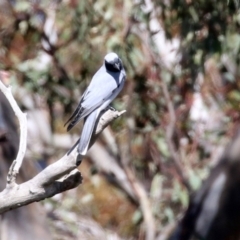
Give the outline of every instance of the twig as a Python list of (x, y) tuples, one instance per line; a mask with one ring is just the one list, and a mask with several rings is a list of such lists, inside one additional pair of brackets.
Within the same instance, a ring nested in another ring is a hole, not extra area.
[[(135, 202), (138, 203), (139, 201), (138, 197), (137, 197), (127, 176), (123, 168), (120, 167), (117, 160), (113, 155), (108, 152), (106, 148), (99, 143), (98, 142), (94, 144), (94, 146), (88, 151), (88, 155), (93, 162), (98, 168), (101, 172), (102, 171), (110, 177), (112, 182), (118, 186), (123, 190), (124, 190), (129, 197)], [(104, 161), (101, 160), (104, 159)]]
[(143, 215), (144, 225), (145, 239), (148, 240), (154, 240), (155, 238), (156, 230), (155, 221), (152, 210), (151, 203), (146, 190), (145, 189), (143, 185), (137, 178), (135, 174), (132, 170), (129, 165), (131, 158), (131, 152), (128, 141), (126, 141), (126, 139), (130, 139), (130, 131), (127, 131), (127, 136), (124, 136), (121, 141), (119, 153), (120, 152), (121, 155), (120, 159), (120, 163), (125, 173), (129, 183), (133, 190), (134, 195), (136, 196), (137, 202), (140, 206)]
[(134, 191), (137, 196), (141, 209), (143, 216), (145, 226), (145, 232), (146, 234), (145, 239), (148, 240), (153, 240), (155, 239), (156, 229), (155, 222), (153, 214), (150, 200), (144, 187), (137, 179), (134, 174), (128, 166), (124, 166), (124, 171), (125, 169), (126, 174), (131, 185), (134, 190)]
[(169, 149), (170, 152), (176, 167), (176, 169), (181, 178), (183, 183), (190, 192), (191, 188), (187, 177), (184, 173), (184, 169), (182, 165), (182, 161), (181, 160), (180, 155), (175, 147), (174, 142), (173, 144), (174, 131), (176, 123), (176, 117), (174, 107), (166, 84), (163, 79), (161, 82), (161, 84), (162, 88), (164, 97), (166, 101), (169, 114), (170, 118), (169, 124), (167, 125), (166, 134), (166, 139)]
[(19, 172), (19, 170), (22, 164), (23, 159), (25, 155), (26, 148), (27, 142), (27, 117), (26, 113), (23, 113), (16, 102), (12, 95), (11, 88), (11, 86), (7, 87), (3, 84), (1, 80), (0, 81), (0, 89), (6, 97), (8, 100), (15, 114), (19, 121), (20, 131), (20, 137), (19, 150), (16, 159), (15, 159), (10, 167), (7, 178), (7, 188), (10, 188), (16, 185), (16, 178)]

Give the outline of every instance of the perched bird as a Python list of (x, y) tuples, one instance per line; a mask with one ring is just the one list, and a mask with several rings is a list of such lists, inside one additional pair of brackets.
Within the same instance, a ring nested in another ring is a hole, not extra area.
[(90, 141), (94, 128), (97, 119), (101, 111), (105, 109), (114, 99), (122, 89), (125, 81), (126, 75), (123, 65), (121, 60), (116, 53), (111, 52), (106, 55), (104, 59), (104, 62), (100, 69), (96, 72), (91, 81), (88, 87), (85, 91), (76, 109), (65, 125), (68, 124), (67, 131), (73, 128), (83, 117), (85, 121), (83, 127), (81, 136), (77, 143), (72, 147), (69, 152), (70, 153), (75, 147), (78, 143), (78, 146), (77, 150), (79, 155), (85, 155), (88, 149)]

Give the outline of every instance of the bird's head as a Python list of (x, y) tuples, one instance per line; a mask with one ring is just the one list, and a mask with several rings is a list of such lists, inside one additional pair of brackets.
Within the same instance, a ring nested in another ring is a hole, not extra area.
[(105, 59), (105, 65), (107, 70), (110, 71), (116, 72), (120, 72), (122, 69), (123, 68), (122, 63), (120, 59), (116, 53), (112, 52), (110, 53), (109, 53), (105, 56), (104, 61)]

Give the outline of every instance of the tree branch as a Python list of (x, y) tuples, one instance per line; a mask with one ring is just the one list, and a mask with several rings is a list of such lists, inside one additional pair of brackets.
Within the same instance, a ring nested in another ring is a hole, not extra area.
[(27, 142), (27, 118), (26, 113), (23, 113), (16, 102), (12, 95), (11, 88), (10, 86), (8, 87), (5, 86), (0, 79), (0, 89), (6, 97), (8, 100), (15, 114), (19, 120), (20, 130), (20, 137), (19, 150), (16, 158), (13, 162), (9, 169), (8, 175), (7, 178), (7, 184), (6, 188), (10, 188), (15, 186), (16, 184), (16, 178), (19, 172), (19, 170), (22, 164), (23, 159), (25, 155), (26, 148)]
[[(8, 176), (9, 181), (5, 189), (0, 194), (0, 214), (33, 202), (42, 200), (53, 196), (54, 195), (73, 188), (77, 187), (82, 181), (81, 173), (77, 169), (76, 161), (78, 154), (76, 148), (69, 154), (65, 154), (61, 159), (50, 165), (30, 180), (18, 185), (15, 181), (23, 160), (26, 148), (27, 126), (26, 115), (22, 113), (12, 95), (10, 88), (6, 88), (0, 80), (0, 87), (3, 92), (11, 104), (20, 123), (21, 133), (21, 139), (19, 149), (18, 157), (12, 164), (9, 171)], [(91, 145), (95, 142), (98, 136), (109, 123), (123, 114), (126, 111), (119, 112), (108, 109), (104, 112), (102, 112), (95, 131), (91, 140)]]
[(161, 82), (161, 83), (163, 94), (167, 104), (167, 108), (169, 113), (170, 119), (168, 126), (167, 124), (166, 135), (166, 139), (169, 149), (170, 153), (172, 157), (178, 173), (181, 178), (183, 183), (188, 190), (189, 191), (191, 191), (191, 187), (189, 183), (188, 179), (183, 168), (182, 161), (180, 155), (175, 147), (173, 140), (174, 135), (174, 131), (176, 123), (176, 117), (174, 107), (166, 84), (163, 79)]

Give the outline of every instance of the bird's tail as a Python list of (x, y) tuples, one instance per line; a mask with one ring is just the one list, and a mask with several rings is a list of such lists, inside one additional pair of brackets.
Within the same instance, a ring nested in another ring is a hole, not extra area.
[(77, 140), (77, 141), (73, 146), (67, 153), (68, 156), (75, 148), (79, 143), (80, 139)]
[(89, 147), (90, 140), (92, 136), (92, 135), (95, 125), (99, 113), (99, 109), (96, 109), (87, 117), (83, 126), (83, 128), (80, 140), (79, 139), (78, 152), (81, 155), (86, 155), (87, 151)]

